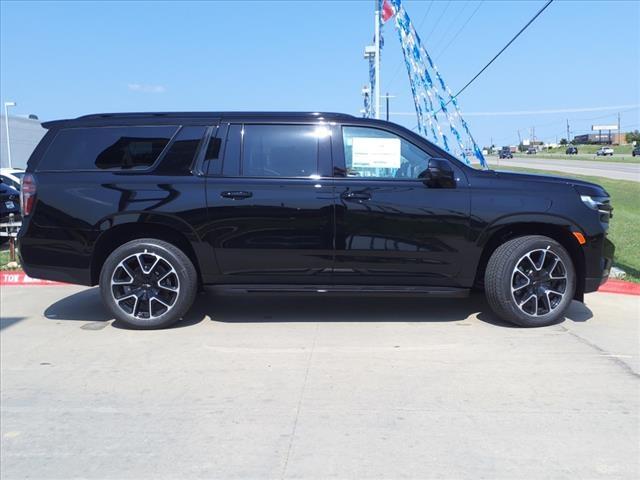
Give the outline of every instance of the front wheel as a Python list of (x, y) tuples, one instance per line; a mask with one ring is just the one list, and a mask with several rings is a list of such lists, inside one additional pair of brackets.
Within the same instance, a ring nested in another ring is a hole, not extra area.
[(102, 299), (115, 318), (134, 328), (164, 328), (180, 320), (188, 310), (193, 302), (197, 289), (197, 274), (192, 262), (184, 252), (172, 244), (156, 239), (136, 239), (117, 248), (107, 259), (102, 268), (100, 278), (100, 288)]
[(574, 266), (568, 253), (559, 243), (550, 238), (542, 236), (525, 236), (508, 241), (495, 250), (488, 263), (485, 275), (485, 291), (488, 302), (496, 314), (506, 321), (525, 327), (547, 326), (555, 323), (562, 317), (572, 301), (576, 286), (576, 278)]

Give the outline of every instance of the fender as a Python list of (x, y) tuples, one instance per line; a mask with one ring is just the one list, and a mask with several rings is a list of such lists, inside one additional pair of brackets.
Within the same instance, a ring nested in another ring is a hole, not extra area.
[(492, 236), (499, 230), (507, 226), (515, 224), (537, 223), (556, 226), (564, 228), (570, 231), (577, 231), (583, 233), (583, 229), (578, 226), (575, 222), (567, 217), (553, 213), (538, 213), (520, 213), (505, 215), (497, 218), (485, 226), (476, 238), (476, 245), (480, 247), (484, 247)]

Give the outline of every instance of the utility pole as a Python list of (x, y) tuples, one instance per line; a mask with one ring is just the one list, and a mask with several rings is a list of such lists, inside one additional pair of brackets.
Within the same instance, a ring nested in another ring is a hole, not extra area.
[(375, 118), (380, 120), (380, 10), (379, 12), (380, 4), (380, 0), (374, 0), (375, 20), (374, 28), (375, 36), (375, 56), (374, 60), (375, 76), (375, 87), (373, 92), (375, 100)]
[(389, 121), (390, 102), (389, 101), (390, 98), (395, 98), (395, 96), (393, 95), (389, 95), (388, 91), (385, 96), (384, 94), (381, 98), (385, 98), (386, 102), (386, 120)]
[(622, 144), (622, 137), (621, 126), (620, 113), (618, 113), (617, 117), (618, 135), (618, 145)]
[(520, 131), (519, 129), (517, 130), (518, 136), (519, 145), (522, 145), (522, 141)]
[(569, 121), (567, 118), (566, 123), (566, 127), (567, 143), (571, 143), (570, 132)]

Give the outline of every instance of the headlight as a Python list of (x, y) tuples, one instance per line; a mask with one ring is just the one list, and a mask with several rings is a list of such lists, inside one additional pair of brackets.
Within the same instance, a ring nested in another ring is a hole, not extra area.
[(603, 222), (608, 223), (609, 218), (612, 217), (612, 208), (610, 202), (610, 198), (607, 196), (600, 196), (580, 195), (581, 200), (586, 206), (595, 211), (599, 213)]

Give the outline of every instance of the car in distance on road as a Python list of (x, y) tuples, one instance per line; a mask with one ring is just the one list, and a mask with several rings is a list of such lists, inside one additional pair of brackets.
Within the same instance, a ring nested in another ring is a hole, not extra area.
[(632, 155), (633, 157), (638, 156), (640, 156), (640, 145), (638, 146), (636, 146), (632, 151)]
[(613, 156), (614, 152), (613, 148), (609, 147), (601, 147), (600, 149), (596, 151), (596, 155), (599, 156)]
[(513, 155), (511, 151), (510, 147), (502, 147), (500, 151), (499, 152), (499, 158), (502, 159), (509, 159), (513, 158)]
[(578, 148), (575, 146), (572, 145), (568, 147), (567, 148), (565, 153), (568, 155), (577, 155), (578, 153)]
[(528, 147), (526, 154), (530, 155), (533, 154), (537, 154), (537, 149), (534, 147)]
[(136, 328), (168, 327), (187, 313), (199, 287), (213, 285), (242, 292), (309, 292), (372, 293), (378, 295), (464, 296), (472, 289), (484, 289), (491, 307), (501, 318), (522, 326), (545, 326), (560, 319), (572, 300), (598, 289), (608, 275), (615, 248), (606, 235), (612, 210), (608, 193), (596, 184), (570, 179), (474, 169), (410, 130), (389, 122), (335, 113), (210, 112), (182, 113), (99, 114), (43, 123), (48, 131), (29, 159), (22, 185), (23, 224), (19, 234), (19, 254), (28, 276), (99, 287), (104, 301), (114, 318)]

